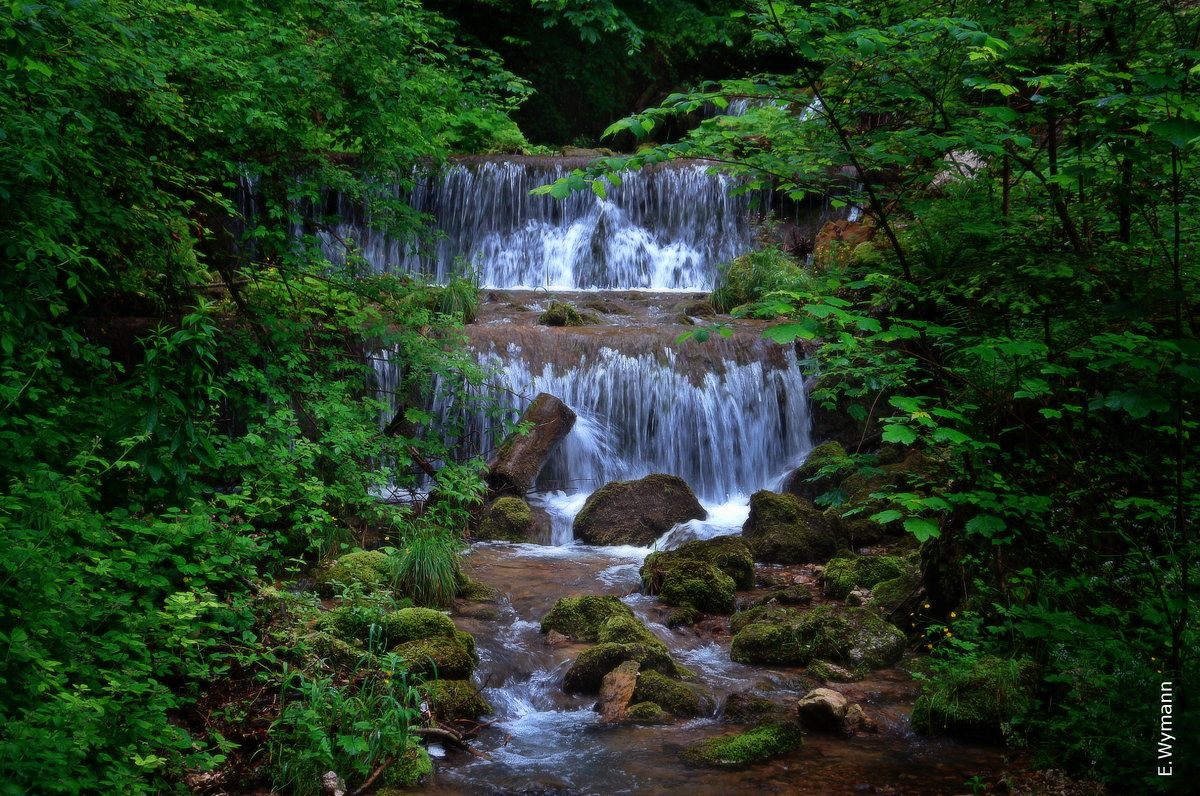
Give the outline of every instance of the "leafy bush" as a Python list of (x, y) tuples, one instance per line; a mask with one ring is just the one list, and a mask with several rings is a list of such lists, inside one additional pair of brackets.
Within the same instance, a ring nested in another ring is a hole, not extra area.
[[(715, 309), (722, 313), (729, 313), (740, 307), (762, 301), (777, 291), (802, 292), (812, 289), (815, 280), (795, 258), (777, 248), (764, 248), (739, 257), (721, 270), (710, 299)], [(778, 313), (765, 308), (760, 312), (756, 309), (747, 310), (753, 314), (773, 317)]]

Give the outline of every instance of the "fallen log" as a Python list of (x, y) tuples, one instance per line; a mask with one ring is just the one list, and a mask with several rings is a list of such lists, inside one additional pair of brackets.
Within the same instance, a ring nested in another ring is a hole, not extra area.
[(527, 433), (512, 432), (498, 449), (489, 463), (489, 484), (496, 493), (516, 492), (522, 495), (531, 488), (549, 456), (572, 429), (577, 417), (574, 411), (559, 399), (547, 393), (540, 393), (520, 417), (519, 424), (528, 428)]

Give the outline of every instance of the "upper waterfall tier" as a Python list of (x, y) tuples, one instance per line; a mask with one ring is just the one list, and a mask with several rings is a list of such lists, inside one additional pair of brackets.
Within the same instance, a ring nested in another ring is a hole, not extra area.
[(547, 195), (530, 195), (531, 190), (567, 175), (585, 161), (560, 158), (462, 159), (438, 176), (420, 181), (409, 199), (415, 209), (432, 217), (436, 239), (418, 250), (373, 228), (360, 210), (343, 205), (336, 208), (341, 221), (327, 238), (327, 254), (336, 258), (345, 241), (353, 241), (376, 270), (430, 274), (438, 281), (472, 269), (483, 286), (497, 288), (711, 290), (719, 263), (727, 262), (752, 248), (751, 212), (754, 198), (751, 194), (730, 195), (737, 181), (702, 163), (677, 163), (621, 175), (621, 185), (609, 188), (605, 199), (588, 192), (578, 192), (560, 201)]

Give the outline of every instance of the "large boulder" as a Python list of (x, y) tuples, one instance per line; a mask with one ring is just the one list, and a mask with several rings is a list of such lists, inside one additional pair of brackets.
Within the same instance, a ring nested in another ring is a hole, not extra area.
[(803, 725), (811, 730), (834, 732), (842, 729), (847, 715), (848, 701), (845, 696), (838, 692), (827, 688), (817, 688), (807, 693), (797, 702), (796, 709)]
[(871, 609), (824, 606), (805, 611), (774, 606), (764, 606), (750, 612), (749, 622), (739, 621), (732, 624), (731, 658), (738, 663), (804, 666), (818, 660), (841, 664), (857, 676), (896, 663), (904, 652), (905, 635)]
[(873, 589), (876, 584), (916, 572), (916, 565), (896, 556), (886, 555), (846, 555), (833, 558), (827, 564), (824, 571), (825, 591), (828, 597), (835, 600), (844, 600), (856, 588)]
[(560, 598), (542, 620), (540, 629), (542, 633), (556, 631), (565, 635), (576, 641), (593, 643), (601, 640), (601, 627), (611, 619), (627, 619), (641, 625), (629, 607), (614, 596), (585, 595), (581, 596)]
[(752, 554), (746, 542), (741, 536), (727, 535), (707, 539), (688, 542), (673, 550), (656, 552), (649, 555), (640, 571), (643, 583), (651, 595), (659, 588), (654, 584), (659, 583), (676, 562), (687, 560), (701, 561), (717, 568), (733, 579), (736, 589), (743, 590), (753, 589), (754, 583), (754, 563)]
[(749, 516), (743, 528), (743, 534), (757, 561), (782, 564), (823, 563), (833, 555), (841, 543), (828, 517), (810, 501), (788, 494), (779, 494), (761, 490), (751, 496)]
[(526, 433), (514, 432), (501, 445), (489, 463), (489, 484), (496, 492), (515, 491), (522, 494), (531, 488), (547, 459), (561, 441), (572, 430), (577, 414), (559, 399), (547, 393), (540, 393), (520, 417), (519, 425), (528, 429)]
[(656, 704), (672, 715), (681, 718), (694, 718), (707, 712), (708, 702), (712, 699), (707, 695), (702, 695), (686, 685), (670, 678), (659, 672), (651, 670), (641, 673), (637, 680), (636, 688), (632, 696), (632, 701), (636, 704), (647, 702)]
[(664, 474), (655, 474), (633, 481), (610, 483), (590, 495), (573, 523), (573, 535), (587, 544), (648, 546), (676, 524), (695, 519), (707, 519), (707, 512), (698, 501), (689, 486), (680, 477)]
[(835, 441), (824, 443), (813, 448), (800, 467), (792, 471), (783, 481), (782, 491), (811, 501), (832, 490), (838, 485), (840, 478), (834, 474), (818, 475), (825, 467), (841, 465), (848, 462), (848, 456), (840, 443)]
[(475, 533), (475, 539), (521, 542), (527, 541), (532, 537), (534, 530), (534, 521), (531, 507), (522, 499), (513, 495), (506, 495), (498, 498), (489, 504), (480, 518)]
[(652, 643), (627, 643), (607, 642), (597, 644), (581, 652), (564, 676), (563, 689), (568, 692), (598, 693), (605, 675), (627, 661), (636, 661), (643, 673), (650, 670), (669, 675), (676, 674), (677, 669), (665, 645), (656, 641)]
[(733, 612), (735, 587), (733, 579), (716, 567), (702, 561), (684, 559), (676, 562), (665, 571), (658, 594), (661, 601), (669, 605), (693, 608), (704, 613), (728, 614)]

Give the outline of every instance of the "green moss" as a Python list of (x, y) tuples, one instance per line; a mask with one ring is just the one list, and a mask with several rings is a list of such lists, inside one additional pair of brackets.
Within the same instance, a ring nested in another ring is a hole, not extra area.
[(457, 680), (469, 679), (475, 668), (475, 657), (456, 640), (445, 636), (409, 641), (396, 646), (392, 652), (404, 659), (408, 674)]
[(614, 596), (585, 595), (577, 597), (560, 598), (541, 621), (541, 632), (547, 633), (553, 630), (560, 632), (577, 641), (588, 642), (598, 641), (600, 627), (605, 621), (614, 616), (626, 616), (633, 618), (631, 609)]
[(688, 627), (694, 625), (702, 618), (702, 614), (695, 609), (689, 606), (675, 607), (668, 614), (666, 621), (666, 626), (670, 628)]
[(755, 601), (755, 606), (765, 606), (773, 603), (786, 606), (797, 605), (806, 605), (811, 603), (813, 598), (812, 591), (806, 586), (802, 584), (796, 584), (784, 588), (774, 590)]
[(644, 671), (639, 674), (637, 684), (631, 701), (639, 703), (644, 702), (654, 703), (678, 718), (691, 718), (705, 714), (704, 703), (699, 694), (686, 686), (655, 671)]
[(952, 665), (935, 666), (924, 685), (922, 695), (916, 700), (910, 719), (913, 728), (921, 732), (942, 733), (988, 741), (1002, 741), (1013, 721), (1027, 715), (1035, 707), (1034, 690), (1038, 677), (1038, 666), (1030, 659), (1015, 660), (986, 655), (970, 661), (959, 661)]
[(413, 607), (387, 613), (383, 620), (384, 639), (387, 646), (392, 646), (410, 641), (441, 636), (454, 639), (458, 631), (450, 617), (433, 609)]
[(803, 733), (797, 724), (789, 722), (762, 726), (741, 734), (708, 740), (685, 750), (681, 755), (683, 761), (691, 765), (729, 769), (741, 769), (783, 754), (800, 746), (803, 741)]
[(886, 616), (897, 614), (907, 617), (907, 611), (900, 610), (910, 603), (915, 603), (921, 584), (920, 574), (913, 571), (876, 584), (871, 588), (874, 598), (871, 604)]
[(897, 556), (883, 555), (881, 556), (854, 556), (842, 558), (835, 558), (829, 561), (824, 571), (825, 591), (830, 598), (840, 600), (845, 599), (854, 588), (872, 589), (875, 584), (901, 576), (911, 569)]
[(665, 604), (692, 607), (700, 612), (727, 614), (733, 612), (735, 585), (733, 579), (712, 565), (696, 560), (681, 560), (674, 563), (665, 570), (658, 596)]
[(361, 642), (347, 640), (327, 631), (318, 631), (307, 638), (313, 653), (330, 664), (341, 667), (356, 667), (368, 660), (373, 660)]
[(661, 642), (649, 643), (622, 643), (608, 642), (598, 644), (581, 652), (565, 675), (563, 689), (569, 692), (598, 693), (604, 675), (626, 661), (633, 660), (638, 662), (643, 673), (653, 670), (663, 674), (674, 675), (677, 670), (665, 646)]
[(728, 696), (722, 711), (723, 718), (729, 722), (747, 723), (760, 720), (764, 717), (780, 711), (780, 707), (767, 698), (753, 694), (741, 693), (735, 693)]
[(828, 560), (840, 545), (829, 518), (810, 502), (789, 494), (778, 494), (760, 490), (751, 496), (750, 513), (742, 532), (756, 560), (783, 564), (820, 563)]
[(531, 507), (521, 498), (513, 496), (505, 496), (497, 499), (491, 504), (481, 518), (475, 533), (476, 538), (481, 540), (526, 541), (530, 538), (533, 525), (533, 517)]
[(733, 579), (736, 588), (743, 590), (754, 588), (754, 560), (747, 543), (741, 536), (727, 535), (710, 539), (687, 542), (675, 550), (650, 553), (640, 571), (643, 584), (655, 584), (677, 562), (685, 560), (702, 561), (717, 568)]
[(788, 476), (785, 486), (785, 491), (807, 499), (812, 500), (834, 489), (840, 483), (840, 477), (834, 474), (818, 475), (825, 467), (849, 465), (850, 460), (841, 444), (837, 442), (827, 442), (813, 448), (802, 465)]
[(640, 702), (630, 706), (626, 711), (623, 718), (627, 721), (644, 724), (663, 724), (670, 723), (672, 719), (671, 715), (660, 706), (652, 702)]
[(599, 318), (587, 313), (581, 313), (571, 305), (564, 302), (552, 301), (547, 307), (545, 311), (538, 316), (537, 323), (541, 325), (564, 327), (577, 327), (599, 323)]
[(785, 290), (802, 291), (812, 288), (812, 278), (797, 259), (778, 248), (772, 247), (748, 253), (723, 266), (718, 274), (716, 287), (710, 296), (711, 303), (718, 312), (728, 313), (741, 306), (757, 301), (773, 291)]
[(456, 594), (460, 599), (479, 602), (496, 602), (499, 598), (499, 591), (494, 587), (471, 579), (464, 576)]
[(397, 756), (380, 778), (381, 788), (379, 793), (384, 794), (389, 788), (409, 788), (419, 785), (422, 779), (433, 773), (433, 764), (427, 752), (421, 746), (411, 742), (401, 755)]
[(446, 721), (456, 718), (464, 718), (475, 719), (493, 712), (493, 708), (480, 694), (480, 689), (468, 680), (444, 680), (440, 679), (421, 684), (417, 687), (419, 692), (426, 697), (431, 711), (439, 720)]
[(604, 621), (600, 626), (597, 632), (596, 641), (601, 642), (630, 643), (660, 643), (646, 625), (640, 620), (631, 614), (614, 614)]
[(379, 551), (370, 551), (358, 550), (342, 554), (317, 576), (315, 584), (319, 593), (327, 597), (335, 596), (339, 586), (360, 585), (363, 593), (369, 593), (387, 588), (390, 577), (389, 559), (387, 555)]
[(905, 636), (871, 609), (822, 606), (803, 613), (775, 606), (761, 606), (738, 615), (732, 623), (731, 659), (740, 663), (806, 666), (814, 659), (824, 659), (845, 665), (858, 676), (870, 670), (890, 665), (899, 660), (905, 645)]

